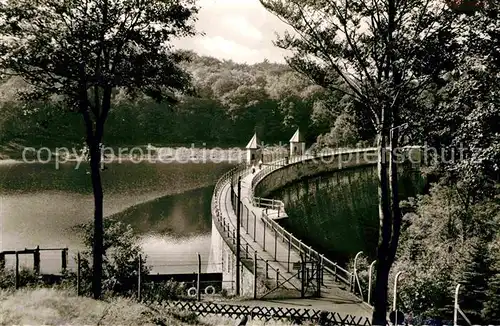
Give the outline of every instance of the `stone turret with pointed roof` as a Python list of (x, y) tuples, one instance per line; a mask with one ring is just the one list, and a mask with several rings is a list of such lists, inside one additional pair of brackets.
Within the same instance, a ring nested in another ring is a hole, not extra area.
[(246, 149), (258, 149), (259, 147), (258, 142), (259, 144), (259, 141), (256, 133), (255, 133), (249, 142), (246, 147)]
[(261, 150), (260, 142), (256, 133), (255, 133), (249, 142), (246, 147), (247, 155), (247, 163), (250, 164), (254, 164), (261, 158), (261, 154), (262, 148)]
[(290, 156), (303, 155), (305, 154), (305, 145), (306, 147), (305, 139), (299, 128), (298, 128), (290, 140)]
[(298, 128), (290, 140), (290, 142), (297, 143), (305, 142), (302, 133), (301, 133), (299, 128)]

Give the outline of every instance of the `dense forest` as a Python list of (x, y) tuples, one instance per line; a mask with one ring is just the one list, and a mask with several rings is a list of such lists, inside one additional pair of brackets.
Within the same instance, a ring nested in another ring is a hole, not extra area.
[[(105, 85), (106, 99), (112, 94), (111, 111), (97, 110), (87, 103), (89, 95), (82, 91), (76, 95), (63, 88), (45, 91), (79, 100), (81, 113), (94, 109), (97, 121), (105, 130), (104, 135), (89, 122), (87, 133), (93, 159), (92, 177), (99, 190), (95, 192), (96, 206), (102, 208), (102, 193), (99, 170), (101, 140), (112, 146), (155, 144), (169, 146), (205, 143), (209, 146), (243, 146), (255, 131), (267, 143), (287, 142), (297, 126), (304, 131), (308, 143), (338, 147), (368, 144), (376, 138), (379, 157), (377, 184), (379, 221), (373, 324), (385, 324), (394, 275), (401, 271), (404, 275), (399, 284), (398, 303), (409, 319), (422, 324), (426, 318), (449, 320), (453, 317), (454, 292), (458, 283), (462, 285), (458, 303), (473, 324), (500, 324), (500, 118), (500, 18), (499, 1), (446, 1), (441, 10), (432, 7), (434, 1), (388, 1), (382, 5), (376, 1), (349, 1), (345, 2), (261, 0), (265, 7), (302, 33), (298, 38), (288, 33), (278, 38), (277, 45), (294, 53), (286, 65), (265, 62), (248, 65), (199, 56), (190, 52), (179, 53), (187, 59), (181, 64), (193, 78), (192, 92), (174, 95), (171, 102), (159, 104), (146, 96), (132, 97), (119, 87), (130, 82), (128, 64), (117, 77), (123, 84)], [(0, 89), (2, 106), (0, 120), (2, 152), (15, 146), (67, 146), (84, 143), (85, 132), (81, 116), (58, 105), (58, 98), (39, 103), (17, 101), (12, 94), (27, 87), (19, 80), (11, 78), (4, 80)], [(393, 159), (403, 145), (422, 145), (425, 149), (425, 163), (420, 170), (428, 182), (423, 193), (406, 201), (400, 200), (397, 167)], [(155, 67), (141, 76), (151, 83), (164, 76), (150, 78), (149, 73), (165, 66), (158, 58)], [(95, 210), (95, 230), (102, 230), (102, 211)], [(19, 54), (5, 64), (9, 69), (16, 68), (23, 57)], [(56, 73), (66, 77), (66, 68), (57, 57)], [(5, 35), (17, 35), (19, 27), (3, 26)], [(83, 83), (78, 75), (68, 79), (68, 86)], [(142, 94), (141, 86), (133, 83), (132, 91)], [(102, 247), (95, 246), (94, 257), (100, 257)], [(39, 47), (40, 41), (30, 50), (38, 55)], [(28, 62), (25, 67), (41, 65), (38, 61)], [(387, 145), (390, 164), (384, 161)], [(371, 28), (358, 28), (362, 20)], [(368, 262), (359, 268), (366, 274)], [(100, 287), (93, 292), (96, 298), (100, 296)], [(129, 56), (133, 63), (142, 56)], [(94, 101), (100, 106), (99, 90)], [(53, 61), (51, 49), (45, 55)], [(43, 76), (51, 81), (52, 72)], [(360, 196), (356, 195), (350, 200), (357, 202)], [(24, 76), (31, 79), (30, 69)], [(85, 34), (91, 41), (94, 34)], [(151, 13), (153, 7), (143, 9)], [(103, 86), (96, 82), (95, 89)], [(77, 66), (79, 62), (67, 61)]]
[[(194, 94), (178, 96), (176, 103), (163, 102), (159, 103), (147, 97), (131, 100), (123, 90), (115, 92), (103, 140), (107, 146), (140, 145), (151, 144), (167, 146), (186, 145), (217, 147), (244, 146), (255, 131), (266, 144), (286, 143), (298, 126), (303, 131), (309, 144), (316, 142), (318, 136), (325, 135), (318, 139), (323, 142), (331, 140), (331, 128), (335, 129), (336, 118), (328, 108), (332, 100), (332, 94), (328, 94), (322, 87), (313, 84), (284, 64), (265, 62), (251, 65), (219, 60), (211, 57), (202, 57), (188, 51), (183, 65), (193, 78)], [(69, 146), (83, 143), (84, 126), (80, 115), (50, 103), (27, 104), (15, 101), (15, 91), (25, 87), (22, 81), (12, 78), (4, 81), (0, 90), (2, 106), (0, 118), (0, 143), (4, 146), (15, 144), (26, 146)], [(359, 140), (355, 128), (349, 117), (341, 116), (336, 125), (343, 130), (338, 141), (351, 143)]]
[[(491, 75), (486, 72), (477, 73), (472, 66), (469, 74), (447, 76), (453, 83), (434, 83), (423, 92), (407, 120), (409, 125), (402, 135), (403, 144), (426, 144), (434, 150), (427, 155), (427, 167), (421, 171), (429, 182), (424, 194), (403, 203), (404, 224), (396, 262), (390, 278), (398, 271), (405, 271), (398, 298), (403, 310), (421, 318), (452, 319), (454, 288), (459, 281), (464, 287), (460, 301), (463, 309), (473, 322), (500, 322), (500, 302), (498, 294), (500, 287), (500, 219), (498, 157), (499, 111), (494, 107), (498, 97), (487, 96), (497, 92)], [(250, 65), (187, 53), (189, 58), (183, 64), (193, 78), (194, 94), (178, 96), (178, 103), (158, 103), (146, 96), (131, 101), (124, 91), (115, 92), (104, 138), (106, 144), (112, 146), (155, 144), (169, 146), (194, 144), (212, 146), (244, 146), (255, 130), (266, 143), (286, 142), (298, 126), (305, 132), (308, 144), (316, 143), (323, 146), (355, 146), (362, 142), (370, 144), (375, 134), (368, 123), (357, 115), (349, 98), (310, 82), (287, 65), (267, 62)], [(5, 79), (1, 87), (0, 144), (5, 151), (18, 146), (69, 146), (82, 144), (84, 132), (80, 115), (50, 103), (32, 103), (16, 101), (15, 92), (26, 87), (18, 78)], [(465, 149), (464, 156), (457, 160), (452, 157), (459, 145)], [(316, 197), (311, 199), (326, 207), (333, 199)], [(456, 63), (458, 69), (467, 70), (468, 59)], [(368, 261), (362, 261), (361, 269), (366, 282)], [(496, 57), (492, 55), (489, 69), (496, 69)], [(472, 87), (476, 92), (467, 92)]]

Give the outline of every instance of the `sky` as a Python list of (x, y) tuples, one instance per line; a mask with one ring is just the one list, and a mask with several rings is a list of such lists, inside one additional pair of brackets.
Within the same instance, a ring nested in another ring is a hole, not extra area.
[(272, 42), (276, 39), (275, 32), (281, 34), (288, 29), (287, 25), (263, 7), (258, 0), (199, 0), (197, 4), (201, 7), (196, 25), (198, 31), (206, 35), (177, 40), (174, 44), (176, 48), (192, 50), (201, 55), (212, 56), (221, 59), (230, 59), (236, 62), (253, 64), (267, 59), (272, 62), (283, 62), (286, 52), (274, 46)]

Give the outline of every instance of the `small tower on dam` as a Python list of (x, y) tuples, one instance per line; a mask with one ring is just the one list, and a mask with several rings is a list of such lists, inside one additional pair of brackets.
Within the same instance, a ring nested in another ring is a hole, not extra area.
[(298, 128), (290, 140), (290, 157), (295, 156), (303, 155), (305, 154), (306, 146), (305, 140), (299, 128)]
[(249, 142), (246, 147), (247, 155), (247, 164), (252, 165), (253, 165), (261, 159), (262, 151), (259, 144), (259, 140), (256, 133), (255, 133)]

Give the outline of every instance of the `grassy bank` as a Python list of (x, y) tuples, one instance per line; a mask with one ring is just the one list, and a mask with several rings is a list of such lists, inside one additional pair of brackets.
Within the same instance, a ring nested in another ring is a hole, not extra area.
[[(79, 297), (63, 290), (47, 289), (27, 289), (14, 292), (0, 291), (0, 325), (134, 325), (166, 325), (170, 326), (185, 325), (204, 325), (208, 326), (223, 325), (234, 325), (234, 320), (215, 316), (197, 317), (192, 313), (179, 311), (175, 309), (163, 307), (158, 305), (150, 306), (143, 305), (128, 299), (116, 298), (106, 301), (97, 301), (89, 298)], [(264, 321), (249, 321), (248, 325), (264, 325)], [(277, 322), (272, 325), (290, 325)]]

